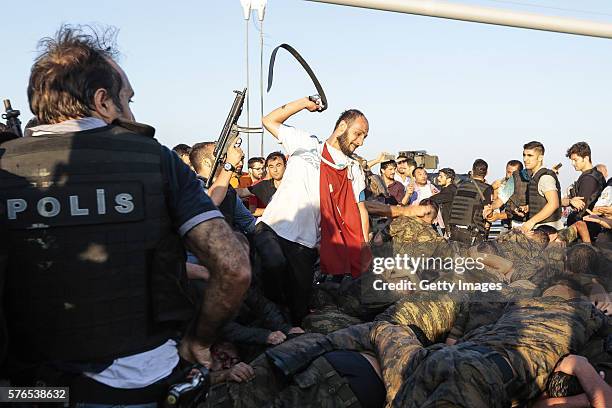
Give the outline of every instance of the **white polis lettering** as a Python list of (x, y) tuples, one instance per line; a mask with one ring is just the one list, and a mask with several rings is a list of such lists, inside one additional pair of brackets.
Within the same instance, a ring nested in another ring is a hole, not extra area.
[(132, 201), (133, 198), (131, 194), (127, 193), (122, 193), (115, 196), (115, 201), (117, 205), (114, 207), (117, 212), (124, 214), (132, 212), (134, 209), (134, 205)]
[(79, 197), (76, 195), (72, 195), (69, 197), (70, 205), (70, 210), (71, 216), (78, 216), (89, 215), (89, 209), (83, 209), (79, 208)]
[(102, 215), (107, 213), (106, 212), (105, 191), (104, 189), (96, 189), (97, 202), (98, 214)]
[(7, 211), (8, 219), (13, 220), (17, 219), (17, 213), (24, 212), (27, 208), (27, 202), (23, 199), (7, 199)]
[[(80, 195), (72, 195), (68, 196), (68, 208), (64, 208), (65, 212), (69, 207), (69, 214), (74, 217), (83, 216), (87, 216), (92, 214), (107, 215), (106, 189), (99, 188), (95, 190), (96, 196), (96, 203), (94, 208), (80, 207), (82, 199)], [(56, 217), (62, 213), (62, 204), (57, 198), (50, 196), (39, 198), (36, 204), (36, 209), (39, 215), (48, 218)], [(9, 220), (17, 220), (20, 214), (25, 212), (29, 207), (30, 203), (25, 199), (19, 198), (6, 199), (6, 215)], [(117, 213), (124, 214), (132, 213), (135, 209), (134, 198), (132, 194), (128, 193), (120, 193), (115, 195), (114, 200), (116, 205), (112, 207)]]
[[(56, 198), (52, 197), (44, 197), (38, 201), (37, 208), (38, 212), (41, 216), (48, 217), (55, 217), (60, 213), (61, 207), (59, 202)], [(49, 209), (46, 207), (50, 205)]]

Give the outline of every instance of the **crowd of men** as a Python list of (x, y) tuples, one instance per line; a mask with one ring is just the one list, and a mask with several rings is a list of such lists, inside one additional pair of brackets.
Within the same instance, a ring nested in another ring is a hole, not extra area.
[[(321, 111), (323, 102), (316, 96), (299, 98), (264, 116), (263, 125), (283, 150), (249, 159), (243, 173), (244, 155), (239, 146), (231, 145), (216, 172), (214, 139), (168, 149), (155, 140), (153, 127), (136, 122), (129, 105), (134, 92), (126, 74), (116, 62), (113, 44), (101, 42), (111, 37), (64, 25), (53, 39), (45, 39), (32, 68), (28, 88), (30, 108), (35, 117), (23, 138), (4, 133), (0, 151), (0, 268), (2, 349), (0, 379), (14, 386), (70, 386), (70, 403), (82, 407), (126, 406), (151, 408), (172, 400), (165, 398), (177, 383), (195, 390), (182, 396), (182, 406), (239, 407), (409, 407), (612, 406), (612, 309), (610, 269), (612, 262), (612, 182), (604, 165), (593, 165), (590, 145), (581, 141), (569, 147), (566, 155), (580, 175), (565, 195), (554, 168), (544, 167), (545, 146), (536, 140), (522, 145), (522, 160), (509, 160), (503, 180), (488, 181), (488, 163), (477, 158), (465, 176), (448, 167), (431, 174), (414, 156), (381, 154), (369, 162), (354, 153), (368, 137), (369, 123), (363, 112), (351, 108), (340, 115), (326, 140), (286, 124), (297, 113)], [(423, 262), (408, 272), (397, 263), (380, 273), (372, 269), (379, 259), (393, 259), (405, 255), (451, 261), (453, 268)], [(471, 285), (470, 291), (415, 291), (402, 285), (425, 283), (440, 288)], [(209, 368), (210, 392), (197, 373), (201, 366)], [(500, 221), (504, 227), (499, 237), (489, 237), (491, 226)], [(482, 268), (464, 270), (466, 258), (480, 261)], [(381, 284), (401, 288), (379, 291)]]

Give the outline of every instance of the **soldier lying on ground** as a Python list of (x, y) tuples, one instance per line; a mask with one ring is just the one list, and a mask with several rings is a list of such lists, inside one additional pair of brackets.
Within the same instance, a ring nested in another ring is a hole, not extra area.
[(373, 354), (374, 349), (370, 339), (371, 324), (361, 324), (324, 336), (320, 334), (306, 334), (286, 342), (257, 357), (250, 365), (254, 374), (248, 382), (229, 382), (213, 386), (206, 401), (201, 407), (355, 407), (371, 408), (383, 406), (385, 398), (385, 389), (381, 380), (380, 366)]
[(242, 357), (247, 361), (249, 361), (264, 351), (267, 346), (281, 344), (291, 334), (299, 334), (305, 332), (299, 327), (293, 327), (288, 323), (276, 304), (267, 299), (258, 287), (252, 284), (247, 293), (238, 314), (235, 319), (225, 324), (220, 330), (220, 338), (235, 344), (238, 348)]
[(458, 406), (465, 407), (509, 407), (513, 400), (524, 403), (540, 394), (545, 388), (546, 380), (560, 358), (573, 350), (580, 349), (593, 334), (602, 327), (606, 317), (588, 303), (562, 303), (554, 298), (521, 300), (507, 306), (502, 317), (495, 323), (472, 331), (454, 346), (435, 345), (428, 348), (414, 369), (410, 370), (393, 402), (393, 406), (410, 407)]

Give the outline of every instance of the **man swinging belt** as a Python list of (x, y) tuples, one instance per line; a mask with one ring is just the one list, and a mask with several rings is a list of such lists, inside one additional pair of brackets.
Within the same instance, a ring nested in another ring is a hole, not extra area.
[[(368, 121), (360, 111), (354, 109), (345, 111), (336, 122), (333, 132), (325, 143), (312, 134), (284, 124), (287, 119), (302, 110), (321, 113), (328, 105), (322, 87), (303, 59), (289, 46), (282, 45), (297, 58), (313, 80), (320, 96), (305, 97), (284, 105), (263, 117), (263, 124), (270, 133), (282, 143), (289, 158), (283, 181), (258, 222), (257, 234), (267, 237), (266, 256), (272, 259), (279, 257), (286, 261), (275, 269), (267, 269), (266, 273), (273, 274), (282, 285), (284, 301), (290, 309), (294, 325), (298, 324), (307, 313), (318, 247), (320, 248), (321, 270), (326, 274), (359, 276), (367, 266), (367, 262), (361, 262), (363, 248), (369, 234), (368, 215), (364, 204), (365, 177), (358, 163), (351, 157), (355, 149), (363, 144), (369, 129)], [(274, 62), (276, 49), (272, 55), (270, 73)], [(273, 80), (270, 74), (269, 87)]]

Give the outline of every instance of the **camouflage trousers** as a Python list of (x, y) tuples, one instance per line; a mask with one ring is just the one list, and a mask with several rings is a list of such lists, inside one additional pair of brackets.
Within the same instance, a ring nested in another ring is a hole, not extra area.
[[(604, 316), (587, 303), (564, 303), (555, 298), (520, 300), (508, 306), (499, 320), (495, 323), (473, 330), (454, 346), (434, 346), (427, 349), (428, 354), (422, 358), (419, 365), (409, 373), (392, 406), (403, 407), (439, 407), (450, 406), (475, 408), (482, 407), (509, 407), (512, 399), (524, 403), (534, 398), (545, 389), (546, 380), (561, 357), (575, 350), (579, 350), (594, 333), (599, 330), (604, 322)], [(511, 380), (506, 379), (502, 368), (512, 372)]]
[(361, 406), (345, 378), (338, 374), (323, 356), (317, 358), (303, 371), (295, 375), (291, 379), (287, 379), (270, 365), (263, 354), (251, 363), (256, 375), (254, 379), (245, 383), (229, 382), (212, 387), (205, 403), (199, 406), (203, 408), (257, 408), (261, 407), (274, 408), (291, 408), (295, 407), (312, 408), (360, 408)]

